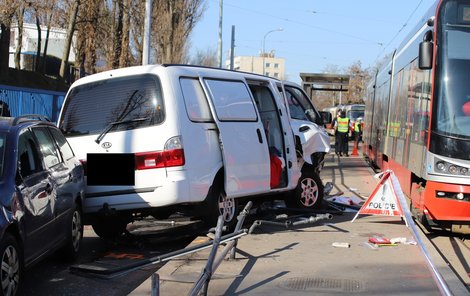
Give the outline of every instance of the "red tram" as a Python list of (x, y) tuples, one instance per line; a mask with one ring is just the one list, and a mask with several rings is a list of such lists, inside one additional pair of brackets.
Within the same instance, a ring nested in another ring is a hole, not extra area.
[(367, 93), (363, 135), (363, 152), (373, 164), (384, 170), (392, 169), (397, 177), (404, 192), (411, 201), (410, 207), (414, 216), (430, 229), (436, 227), (459, 233), (470, 233), (470, 0), (439, 0), (434, 3), (412, 31), (373, 78), (368, 87)]

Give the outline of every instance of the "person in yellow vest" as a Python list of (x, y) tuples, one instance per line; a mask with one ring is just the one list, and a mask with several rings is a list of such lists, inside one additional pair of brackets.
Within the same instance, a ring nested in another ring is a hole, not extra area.
[(360, 118), (358, 118), (354, 125), (354, 139), (357, 145), (359, 144), (359, 143), (362, 139), (362, 119)]
[(337, 133), (338, 127), (338, 123), (337, 121), (340, 116), (340, 115), (342, 111), (343, 110), (339, 109), (338, 108), (336, 116), (333, 120), (332, 122), (332, 126), (334, 130), (335, 144), (335, 152), (339, 157), (339, 153), (340, 149), (338, 145), (339, 141), (339, 136), (341, 136)]
[(345, 156), (349, 156), (348, 151), (348, 140), (350, 121), (348, 117), (346, 117), (346, 112), (342, 111), (339, 118), (337, 119), (337, 123), (338, 145), (339, 151), (339, 156), (343, 156), (343, 153)]

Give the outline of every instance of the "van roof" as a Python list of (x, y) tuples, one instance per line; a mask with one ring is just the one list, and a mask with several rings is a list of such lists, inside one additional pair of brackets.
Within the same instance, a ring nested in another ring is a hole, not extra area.
[(214, 75), (221, 76), (228, 75), (226, 76), (238, 75), (250, 79), (262, 78), (263, 79), (270, 79), (280, 81), (280, 80), (273, 77), (264, 76), (259, 74), (251, 73), (219, 68), (201, 66), (182, 64), (156, 64), (152, 65), (134, 66), (110, 70), (86, 76), (78, 80), (72, 84), (72, 87), (96, 81), (108, 79), (114, 77), (122, 77), (131, 75), (152, 74), (164, 71), (181, 71), (181, 75), (208, 76)]

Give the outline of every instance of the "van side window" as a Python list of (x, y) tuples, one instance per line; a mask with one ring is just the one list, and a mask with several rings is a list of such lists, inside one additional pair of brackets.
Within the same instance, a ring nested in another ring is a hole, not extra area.
[(279, 119), (278, 111), (276, 106), (274, 102), (274, 98), (269, 88), (264, 86), (256, 85), (250, 85), (251, 90), (259, 111), (260, 115), (262, 121), (267, 135), (268, 141), (270, 147), (275, 147), (279, 151), (283, 151), (283, 147), (282, 128)]
[(290, 114), (293, 119), (304, 120), (310, 121), (317, 124), (323, 124), (320, 116), (314, 108), (312, 103), (308, 97), (299, 89), (293, 87), (287, 86), (285, 87), (286, 93), (286, 97), (289, 107)]
[(215, 107), (217, 116), (220, 121), (257, 121), (257, 115), (247, 86), (241, 81), (232, 81), (205, 79), (207, 84)]
[(181, 78), (180, 83), (183, 95), (185, 105), (188, 116), (191, 121), (202, 122), (208, 122), (213, 120), (208, 103), (207, 99), (200, 83), (198, 79), (190, 78)]

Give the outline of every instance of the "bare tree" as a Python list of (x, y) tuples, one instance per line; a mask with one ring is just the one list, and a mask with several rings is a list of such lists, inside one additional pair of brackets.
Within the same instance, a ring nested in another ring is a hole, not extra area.
[(158, 54), (156, 59), (158, 63), (182, 63), (186, 58), (186, 46), (190, 34), (195, 25), (200, 18), (205, 8), (205, 2), (202, 0), (154, 0), (153, 15), (153, 31), (155, 36), (154, 41), (154, 45)]
[(369, 70), (363, 69), (360, 61), (356, 61), (350, 65), (347, 69), (346, 73), (350, 75), (349, 85), (349, 89), (347, 93), (346, 100), (349, 103), (358, 103), (363, 104), (365, 97), (366, 85), (370, 78)]
[(119, 62), (121, 53), (122, 38), (123, 32), (123, 23), (124, 7), (123, 0), (113, 0), (113, 31), (114, 31), (112, 59), (112, 68), (116, 68), (119, 66)]
[(201, 50), (197, 50), (197, 51), (195, 55), (190, 61), (191, 64), (204, 66), (213, 67), (217, 67), (218, 65), (217, 50), (216, 48), (207, 48), (205, 51)]
[(19, 3), (15, 0), (5, 0), (0, 3), (0, 27), (1, 31), (0, 36), (0, 76), (6, 76), (8, 72), (9, 66), (9, 50), (11, 31), (10, 33), (11, 28), (12, 20)]
[(78, 13), (79, 12), (80, 0), (74, 0), (71, 7), (69, 18), (67, 31), (66, 36), (66, 40), (62, 59), (61, 64), (59, 75), (61, 78), (65, 78), (65, 73), (68, 62), (71, 47), (73, 35), (75, 30), (75, 25)]
[(119, 67), (125, 67), (130, 65), (130, 50), (129, 52), (130, 39), (129, 41), (130, 35), (129, 31), (130, 29), (130, 22), (131, 4), (131, 0), (124, 0), (123, 7), (123, 14), (122, 31), (121, 48), (119, 60)]
[(41, 27), (39, 17), (39, 9), (40, 9), (37, 5), (35, 8), (34, 6), (35, 14), (35, 21), (37, 29), (37, 37), (38, 35), (37, 42), (37, 49), (35, 61), (35, 71), (38, 72), (40, 71), (41, 50)]
[(45, 20), (46, 28), (46, 34), (44, 47), (43, 52), (43, 58), (41, 68), (44, 73), (46, 69), (47, 56), (47, 53), (49, 41), (50, 32), (53, 21), (54, 15), (56, 11), (56, 4), (57, 0), (43, 0), (44, 4), (43, 5), (43, 11)]
[(21, 60), (21, 53), (23, 37), (23, 22), (25, 10), (25, 4), (24, 2), (20, 2), (17, 9), (16, 13), (18, 30), (18, 35), (17, 39), (18, 41), (16, 45), (15, 53), (14, 57), (15, 65), (16, 70), (21, 68), (20, 62)]

